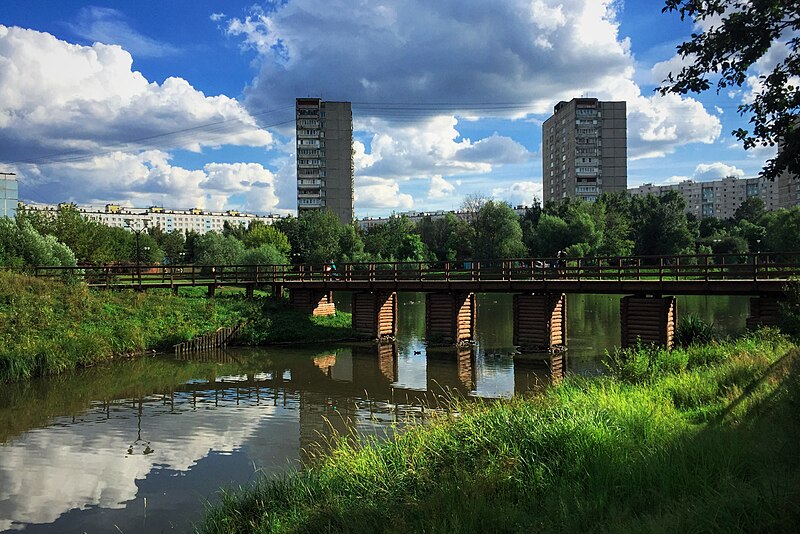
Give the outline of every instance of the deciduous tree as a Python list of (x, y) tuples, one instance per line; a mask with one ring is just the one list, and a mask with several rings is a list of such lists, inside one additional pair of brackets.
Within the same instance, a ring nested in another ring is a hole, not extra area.
[(689, 19), (703, 30), (692, 34), (691, 39), (677, 46), (678, 54), (686, 63), (678, 73), (670, 73), (659, 90), (662, 94), (673, 93), (682, 94), (703, 92), (715, 85), (717, 92), (749, 83), (758, 74), (752, 71), (754, 66), (763, 64), (767, 71), (759, 76), (754, 84), (752, 97), (739, 107), (740, 114), (750, 116), (751, 129), (739, 128), (732, 133), (744, 144), (745, 149), (782, 143), (783, 148), (776, 157), (768, 161), (761, 174), (768, 179), (775, 179), (785, 170), (800, 175), (800, 89), (797, 78), (800, 74), (800, 3), (796, 0), (667, 0), (663, 12), (678, 12), (682, 20)]

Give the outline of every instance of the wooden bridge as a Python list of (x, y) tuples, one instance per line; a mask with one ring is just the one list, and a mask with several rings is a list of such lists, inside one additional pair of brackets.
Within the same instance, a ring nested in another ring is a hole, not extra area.
[(249, 296), (257, 288), (271, 287), (273, 295), (283, 296), (287, 289), (292, 306), (319, 315), (335, 313), (332, 291), (353, 292), (353, 329), (377, 338), (395, 335), (397, 327), (397, 292), (426, 292), (426, 317), (429, 341), (456, 344), (473, 339), (476, 310), (474, 293), (497, 292), (514, 294), (514, 343), (523, 347), (552, 348), (566, 342), (566, 293), (622, 294), (621, 311), (623, 345), (634, 344), (637, 339), (671, 346), (677, 319), (675, 295), (751, 295), (749, 325), (777, 323), (780, 299), (789, 280), (800, 277), (800, 253), (762, 254), (646, 256), (579, 258), (561, 261), (555, 258), (524, 258), (486, 261), (346, 263), (333, 270), (329, 265), (178, 265), (162, 266), (36, 267), (36, 276), (78, 279), (93, 287), (112, 289), (170, 288), (176, 293), (180, 287), (206, 286), (211, 297), (219, 286), (243, 287)]

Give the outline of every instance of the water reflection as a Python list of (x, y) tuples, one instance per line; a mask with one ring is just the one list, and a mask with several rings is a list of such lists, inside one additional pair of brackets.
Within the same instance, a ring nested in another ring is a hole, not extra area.
[[(449, 410), (449, 399), (534, 394), (568, 372), (598, 373), (598, 356), (619, 337), (619, 304), (616, 298), (569, 297), (569, 353), (520, 355), (512, 345), (510, 296), (478, 295), (477, 344), (468, 348), (427, 350), (424, 338), (424, 297), (420, 294), (401, 295), (397, 344), (255, 350), (231, 350), (121, 362), (55, 378), (7, 385), (0, 389), (0, 529), (23, 529), (30, 532), (80, 532), (137, 531), (186, 530), (201, 516), (204, 499), (212, 499), (219, 486), (247, 483), (257, 470), (275, 474), (314, 460), (333, 436), (374, 435), (382, 438), (408, 422), (424, 419), (431, 409)], [(710, 302), (681, 299), (680, 314), (696, 309), (725, 329), (743, 328), (747, 301), (728, 299)]]

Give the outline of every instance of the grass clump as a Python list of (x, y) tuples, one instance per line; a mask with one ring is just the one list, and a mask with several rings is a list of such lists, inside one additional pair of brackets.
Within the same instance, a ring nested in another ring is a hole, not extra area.
[(538, 397), (459, 405), (457, 415), (437, 414), (429, 425), (411, 427), (388, 442), (340, 440), (330, 455), (289, 477), (262, 480), (252, 487), (223, 493), (221, 504), (209, 512), (200, 532), (374, 532), (671, 531), (793, 531), (800, 518), (800, 415), (800, 372), (796, 356), (783, 356), (793, 345), (772, 331), (702, 349), (690, 347), (671, 359), (653, 350), (646, 355), (654, 360), (643, 374), (567, 379)]

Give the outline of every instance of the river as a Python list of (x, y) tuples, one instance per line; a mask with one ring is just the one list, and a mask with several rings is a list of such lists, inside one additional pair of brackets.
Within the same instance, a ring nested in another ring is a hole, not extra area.
[[(529, 394), (563, 373), (594, 374), (602, 372), (601, 355), (620, 342), (619, 296), (572, 295), (568, 299), (568, 356), (516, 355), (512, 342), (512, 315), (510, 295), (479, 294), (475, 346), (470, 349), (426, 349), (424, 294), (400, 294), (397, 344), (378, 348), (372, 344), (228, 350), (195, 355), (186, 360), (164, 355), (128, 360), (45, 379), (0, 387), (0, 531), (47, 532), (184, 532), (201, 519), (205, 502), (214, 502), (219, 487), (245, 485), (263, 474), (280, 474), (297, 468), (323, 451), (330, 435), (355, 433), (383, 437), (410, 421), (424, 420), (432, 409), (446, 409), (443, 399), (455, 391), (470, 398)], [(749, 303), (743, 297), (678, 297), (679, 314), (694, 314), (714, 323), (721, 334), (731, 335), (743, 331)], [(347, 310), (350, 303), (343, 297), (337, 304)]]

